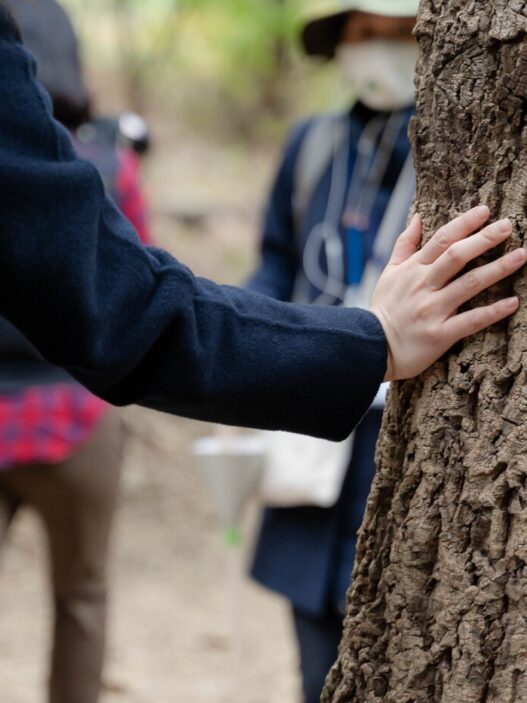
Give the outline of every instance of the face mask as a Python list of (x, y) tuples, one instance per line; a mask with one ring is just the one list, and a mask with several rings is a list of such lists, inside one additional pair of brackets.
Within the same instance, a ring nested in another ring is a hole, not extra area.
[(392, 40), (374, 40), (351, 44), (342, 44), (338, 50), (338, 57), (356, 98), (373, 110), (384, 111), (392, 111), (408, 107), (415, 103), (414, 73), (419, 50), (415, 43)]

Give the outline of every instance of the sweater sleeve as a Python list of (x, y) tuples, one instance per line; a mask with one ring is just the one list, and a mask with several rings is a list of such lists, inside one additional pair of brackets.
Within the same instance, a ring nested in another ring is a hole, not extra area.
[(114, 404), (135, 403), (197, 419), (230, 424), (295, 431), (335, 439), (347, 436), (369, 407), (385, 372), (387, 349), (382, 327), (376, 318), (366, 311), (295, 306), (198, 278), (163, 250), (142, 247), (132, 227), (104, 195), (103, 184), (94, 167), (76, 157), (68, 135), (52, 118), (48, 98), (34, 79), (34, 64), (0, 11), (0, 312), (14, 323), (50, 362), (64, 367), (88, 388)]

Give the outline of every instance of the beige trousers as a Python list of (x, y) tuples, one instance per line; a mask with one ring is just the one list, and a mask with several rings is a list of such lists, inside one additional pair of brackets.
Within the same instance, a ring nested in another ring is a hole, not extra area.
[(0, 547), (4, 541), (13, 517), (20, 507), (28, 506), (39, 514), (48, 538), (55, 615), (49, 691), (49, 703), (96, 703), (100, 694), (105, 645), (107, 586), (106, 573), (110, 532), (117, 504), (122, 450), (122, 435), (120, 421), (116, 414), (110, 412), (101, 422), (93, 436), (73, 457), (59, 464), (23, 466), (0, 474)]

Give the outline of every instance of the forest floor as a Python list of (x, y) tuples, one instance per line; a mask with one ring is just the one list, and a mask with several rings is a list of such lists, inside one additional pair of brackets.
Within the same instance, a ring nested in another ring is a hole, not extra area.
[[(229, 558), (211, 502), (190, 459), (190, 441), (209, 432), (210, 427), (132, 407), (122, 412), (127, 434), (122, 496), (113, 545), (110, 642), (103, 703), (293, 703), (298, 700), (295, 652), (285, 603), (245, 580), (242, 600), (244, 644), (241, 666), (232, 637)], [(149, 190), (156, 240), (200, 274), (228, 283), (240, 282), (253, 263), (259, 208), (270, 178), (276, 154), (265, 150), (221, 147), (186, 138), (179, 143), (171, 131), (160, 131), (157, 150), (144, 173)], [(44, 538), (35, 517), (26, 510), (16, 520), (0, 564), (0, 703), (42, 703), (45, 699), (46, 660), (49, 637), (50, 610)], [(248, 559), (257, 519), (257, 505), (251, 506), (246, 517), (244, 559)]]

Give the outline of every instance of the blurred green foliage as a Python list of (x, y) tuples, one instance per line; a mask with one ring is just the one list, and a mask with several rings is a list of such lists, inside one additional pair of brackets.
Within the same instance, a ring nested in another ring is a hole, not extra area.
[(76, 18), (88, 57), (102, 70), (118, 70), (126, 87), (126, 98), (131, 107), (145, 112), (153, 101), (192, 116), (198, 128), (212, 127), (244, 137), (251, 137), (319, 103), (324, 104), (336, 87), (326, 72), (308, 67), (296, 49), (300, 10), (305, 10), (306, 2), (299, 0), (89, 0), (64, 0)]

